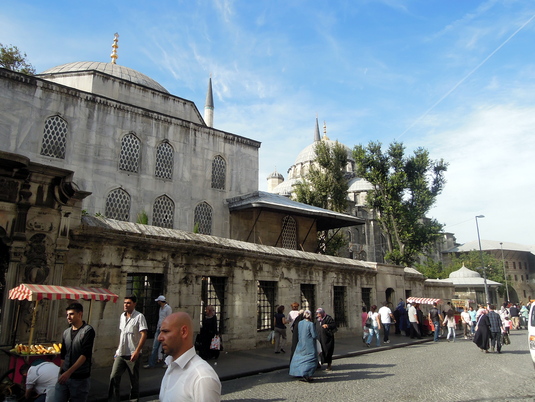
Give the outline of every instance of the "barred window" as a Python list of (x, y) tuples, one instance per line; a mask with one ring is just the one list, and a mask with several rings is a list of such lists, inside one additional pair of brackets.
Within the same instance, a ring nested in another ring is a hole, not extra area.
[(211, 235), (212, 230), (212, 208), (209, 204), (205, 202), (201, 202), (195, 207), (194, 214), (194, 231), (198, 233)]
[(162, 274), (133, 273), (127, 275), (127, 284), (126, 295), (134, 294), (137, 298), (136, 309), (144, 315), (146, 319), (148, 327), (148, 337), (152, 338), (155, 333), (159, 316), (159, 305), (153, 301), (160, 295), (164, 294), (164, 275)]
[(165, 142), (160, 144), (157, 148), (156, 153), (156, 157), (155, 176), (158, 178), (168, 179), (172, 179), (173, 163), (174, 158), (173, 147), (169, 143)]
[(226, 172), (226, 162), (221, 156), (217, 155), (212, 162), (212, 172), (211, 187), (215, 189), (220, 189), (225, 190)]
[(257, 331), (270, 330), (273, 328), (273, 319), (275, 312), (275, 306), (277, 282), (273, 281), (257, 281)]
[(129, 221), (130, 201), (130, 195), (124, 190), (119, 188), (111, 191), (108, 195), (106, 199), (105, 216), (109, 218), (124, 221)]
[(137, 173), (139, 171), (141, 142), (134, 134), (128, 134), (123, 137), (121, 144), (121, 151), (120, 156), (119, 169), (124, 171)]
[(226, 277), (203, 276), (202, 281), (201, 296), (202, 306), (201, 323), (204, 316), (204, 311), (206, 306), (210, 305), (214, 307), (217, 318), (220, 333), (224, 333), (224, 323), (226, 315), (225, 298), (225, 291), (227, 279)]
[[(369, 309), (371, 306), (371, 296), (372, 288), (361, 288), (362, 296), (362, 302), (363, 306), (361, 307), (366, 307), (369, 311)], [(411, 295), (406, 295), (406, 299), (407, 298)]]
[(302, 309), (307, 310), (314, 312), (315, 310), (315, 284), (300, 284), (301, 298), (301, 303)]
[(347, 298), (346, 286), (334, 286), (333, 290), (333, 294), (334, 318), (338, 327), (343, 327), (347, 326), (346, 309)]
[(284, 216), (282, 224), (282, 247), (289, 249), (297, 249), (297, 229), (296, 222), (294, 218), (290, 216)]
[(44, 128), (42, 145), (40, 154), (61, 159), (65, 159), (66, 143), (68, 128), (67, 122), (59, 116), (53, 116), (45, 120), (45, 126)]
[(175, 205), (173, 201), (166, 195), (162, 195), (156, 199), (154, 204), (153, 211), (153, 220), (152, 225), (155, 226), (167, 228), (173, 228), (174, 220), (174, 215)]

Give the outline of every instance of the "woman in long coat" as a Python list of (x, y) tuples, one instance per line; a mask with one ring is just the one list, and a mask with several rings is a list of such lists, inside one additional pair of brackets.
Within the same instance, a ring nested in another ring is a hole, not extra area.
[(205, 360), (208, 360), (213, 358), (217, 359), (219, 356), (219, 350), (214, 350), (210, 349), (211, 342), (215, 335), (219, 334), (217, 322), (217, 318), (215, 314), (215, 307), (208, 305), (205, 310), (205, 316), (202, 321), (202, 326), (200, 330), (200, 341), (201, 343), (199, 352), (199, 356)]
[(481, 314), (476, 326), (476, 331), (474, 336), (473, 341), (481, 350), (483, 352), (487, 353), (490, 345), (490, 322), (486, 310)]
[(311, 311), (307, 310), (303, 313), (303, 317), (299, 322), (294, 332), (297, 330), (298, 334), (298, 341), (290, 363), (289, 375), (296, 377), (302, 377), (305, 381), (309, 382), (317, 367), (318, 361), (318, 355), (316, 347), (316, 343), (317, 335), (314, 323), (312, 321)]
[(333, 318), (325, 313), (325, 311), (321, 308), (316, 309), (316, 316), (317, 320), (316, 324), (316, 328), (321, 346), (322, 350), (321, 361), (322, 364), (325, 363), (328, 365), (326, 370), (331, 370), (332, 358), (334, 352), (335, 342), (334, 334), (337, 330), (335, 322)]

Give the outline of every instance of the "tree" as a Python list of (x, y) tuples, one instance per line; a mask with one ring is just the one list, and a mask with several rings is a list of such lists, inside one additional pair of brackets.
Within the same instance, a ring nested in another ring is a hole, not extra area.
[[(318, 141), (315, 147), (315, 157), (314, 162), (310, 167), (308, 172), (294, 188), (294, 199), (299, 202), (339, 212), (344, 212), (347, 207), (347, 198), (348, 182), (344, 175), (345, 168), (348, 160), (347, 149), (342, 145), (337, 142), (331, 147), (326, 141)], [(339, 249), (347, 242), (343, 234), (324, 231), (318, 234), (320, 252), (330, 255), (337, 255)]]
[(394, 264), (410, 266), (421, 252), (438, 238), (443, 225), (433, 219), (426, 218), (426, 215), (435, 202), (436, 198), (441, 192), (445, 183), (444, 173), (447, 169), (447, 165), (443, 160), (435, 161), (430, 159), (428, 151), (422, 148), (415, 149), (413, 156), (404, 156), (405, 148), (402, 143), (393, 142), (384, 154), (380, 142), (370, 142), (366, 148), (360, 145), (355, 146), (353, 153), (355, 158), (357, 175), (371, 183), (374, 188), (367, 193), (367, 206), (376, 212), (376, 217), (386, 239), (387, 252), (384, 259)]
[(27, 53), (22, 53), (17, 47), (12, 45), (6, 46), (0, 43), (0, 66), (7, 69), (29, 75), (33, 75), (36, 73), (35, 69), (31, 64), (26, 61)]

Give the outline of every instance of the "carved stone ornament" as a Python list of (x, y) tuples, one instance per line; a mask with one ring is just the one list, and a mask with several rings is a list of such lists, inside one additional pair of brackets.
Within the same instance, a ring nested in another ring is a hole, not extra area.
[(24, 268), (24, 279), (26, 283), (39, 284), (44, 284), (49, 275), (50, 271), (47, 259), (48, 254), (47, 251), (50, 240), (45, 234), (36, 234), (30, 239), (25, 251), (26, 261)]
[(27, 229), (32, 231), (41, 232), (51, 232), (55, 230), (54, 224), (46, 219), (47, 218), (43, 219), (34, 218), (27, 222)]
[(0, 178), (0, 201), (12, 202), (16, 202), (18, 197), (18, 189), (19, 185), (17, 181), (3, 178)]

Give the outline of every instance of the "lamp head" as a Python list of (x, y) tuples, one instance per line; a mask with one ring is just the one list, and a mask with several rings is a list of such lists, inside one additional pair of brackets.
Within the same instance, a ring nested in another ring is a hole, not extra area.
[(485, 218), (485, 216), (483, 215), (480, 215), (476, 216), (476, 218)]

